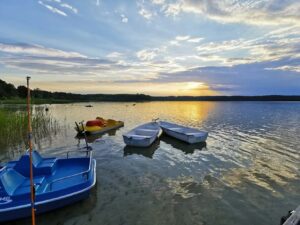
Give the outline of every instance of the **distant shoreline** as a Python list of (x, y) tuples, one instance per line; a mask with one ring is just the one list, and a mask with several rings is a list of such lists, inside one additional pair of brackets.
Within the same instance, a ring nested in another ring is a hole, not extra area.
[[(32, 104), (57, 104), (78, 103), (101, 102), (142, 102), (175, 101), (205, 101), (218, 102), (216, 101), (223, 102), (237, 102), (248, 101), (246, 102), (255, 101), (265, 102), (278, 101), (300, 101), (300, 96), (287, 96), (277, 95), (255, 96), (176, 96), (160, 97), (148, 96), (151, 98), (143, 99), (139, 98), (134, 100), (134, 96), (129, 95), (129, 98), (124, 98), (120, 99), (118, 95), (115, 99), (113, 94), (108, 97), (102, 97), (102, 99), (91, 99), (93, 98), (85, 99), (53, 99), (31, 98)], [(7, 99), (0, 99), (0, 104), (26, 104), (26, 98), (9, 98)]]
[[(61, 92), (51, 92), (43, 90), (35, 89), (31, 90), (32, 104), (53, 104), (81, 102), (139, 102), (162, 101), (300, 101), (300, 95), (272, 95), (250, 96), (153, 96), (142, 94), (80, 94)], [(18, 86), (17, 88), (12, 84), (6, 82), (0, 79), (0, 104), (26, 104), (27, 88), (24, 86)]]

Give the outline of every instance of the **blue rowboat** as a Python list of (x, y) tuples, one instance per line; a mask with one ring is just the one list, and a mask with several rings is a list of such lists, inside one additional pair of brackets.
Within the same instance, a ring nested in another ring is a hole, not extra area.
[[(91, 189), (96, 184), (96, 160), (92, 158), (92, 153), (89, 149), (85, 151), (79, 151), (86, 153), (85, 157), (69, 157), (69, 151), (66, 158), (44, 158), (36, 151), (32, 152), (33, 179), (35, 190), (35, 201), (34, 205), (37, 214), (56, 209), (70, 204), (88, 197)], [(9, 162), (0, 169), (0, 222), (8, 221), (31, 216), (30, 182), (29, 175), (30, 160), (28, 152), (27, 153), (21, 156), (19, 160)]]

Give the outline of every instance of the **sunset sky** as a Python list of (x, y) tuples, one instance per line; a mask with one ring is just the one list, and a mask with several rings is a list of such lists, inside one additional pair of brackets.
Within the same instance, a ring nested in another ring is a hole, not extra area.
[(53, 91), (65, 91), (79, 93), (142, 93), (154, 95), (244, 95), (289, 94), (300, 95), (300, 0), (148, 0), (133, 0), (129, 1), (119, 0), (0, 0), (0, 78), (16, 85), (25, 84), (25, 75), (31, 75), (33, 87)]

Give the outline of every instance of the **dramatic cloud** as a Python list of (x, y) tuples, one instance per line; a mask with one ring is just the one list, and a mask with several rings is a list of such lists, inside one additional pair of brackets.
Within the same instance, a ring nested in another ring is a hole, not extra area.
[[(300, 66), (300, 58), (295, 59), (291, 58), (284, 58), (279, 60), (270, 62), (250, 63), (231, 66), (222, 66), (200, 67), (194, 68), (184, 71), (173, 73), (163, 73), (156, 79), (152, 80), (152, 82), (170, 82), (171, 79), (174, 82), (184, 82), (188, 80), (195, 82), (204, 82), (211, 85), (212, 89), (217, 90), (217, 87), (225, 89), (221, 90), (229, 94), (236, 94), (242, 92), (245, 94), (278, 94), (300, 94), (300, 71), (298, 70)], [(294, 80), (294, 84), (290, 84), (290, 80)], [(286, 67), (287, 64), (293, 66)], [(271, 67), (274, 67), (271, 72)]]
[(280, 24), (299, 24), (300, 20), (300, 1), (289, 1), (275, 0), (265, 1), (255, 0), (257, 1), (249, 0), (242, 1), (240, 0), (222, 0), (224, 1), (216, 0), (178, 0), (173, 2), (165, 1), (153, 1), (153, 4), (159, 5), (161, 6), (160, 10), (167, 16), (176, 16), (182, 13), (191, 13), (198, 14), (223, 23), (229, 22), (233, 23), (237, 22), (242, 23), (247, 23), (256, 25), (271, 24), (275, 25)]
[(17, 6), (15, 1), (0, 2), (1, 13), (0, 28), (0, 76), (21, 77), (27, 71), (45, 84), (51, 81), (58, 85), (62, 81), (67, 83), (72, 81), (72, 86), (84, 82), (96, 90), (97, 84), (108, 83), (119, 92), (125, 92), (137, 89), (144, 93), (170, 95), (179, 94), (299, 94), (300, 74), (300, 2), (296, 0), (161, 0), (113, 1), (98, 1), (36, 0), (33, 5), (21, 1)]

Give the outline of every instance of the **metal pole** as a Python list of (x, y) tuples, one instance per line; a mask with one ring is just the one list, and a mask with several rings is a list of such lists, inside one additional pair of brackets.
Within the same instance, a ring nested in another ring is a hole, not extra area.
[(27, 81), (27, 104), (28, 122), (28, 143), (29, 147), (30, 163), (30, 182), (31, 200), (31, 207), (32, 221), (32, 225), (35, 225), (35, 210), (34, 206), (35, 198), (35, 194), (33, 178), (32, 158), (32, 141), (31, 143), (32, 137), (32, 129), (31, 125), (30, 106), (30, 92), (29, 83), (30, 77), (28, 76), (26, 77)]

